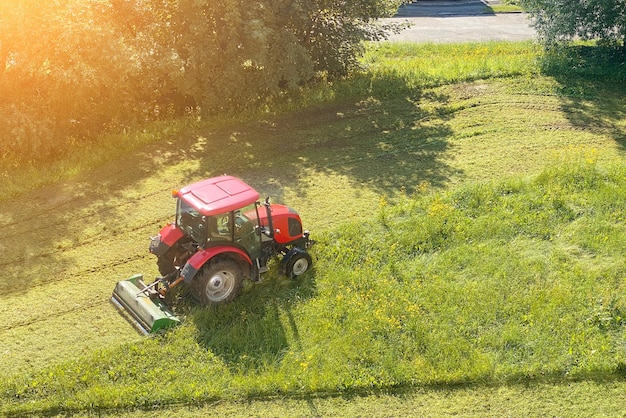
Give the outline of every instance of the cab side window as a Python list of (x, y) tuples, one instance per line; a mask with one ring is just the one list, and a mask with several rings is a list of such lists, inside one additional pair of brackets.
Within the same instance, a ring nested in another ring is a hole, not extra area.
[(210, 217), (209, 223), (210, 239), (213, 240), (231, 240), (231, 233), (232, 229), (231, 222), (231, 217), (229, 213), (221, 215)]
[(217, 216), (217, 230), (220, 235), (225, 236), (229, 236), (230, 234), (230, 215), (228, 214), (223, 214), (225, 215), (221, 215)]

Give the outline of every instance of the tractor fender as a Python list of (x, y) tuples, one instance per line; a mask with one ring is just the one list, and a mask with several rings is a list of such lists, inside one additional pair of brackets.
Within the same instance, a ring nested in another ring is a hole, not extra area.
[(174, 223), (167, 225), (160, 230), (158, 236), (151, 238), (151, 242), (149, 247), (149, 251), (157, 256), (164, 255), (171, 247), (175, 245), (178, 240), (184, 236), (183, 231), (179, 229)]
[(280, 270), (281, 272), (286, 273), (286, 268), (289, 262), (294, 255), (302, 253), (306, 253), (306, 250), (303, 249), (299, 247), (294, 247), (289, 251), (288, 251), (282, 259), (280, 263)]
[(218, 255), (228, 253), (235, 254), (239, 258), (246, 261), (250, 265), (252, 265), (252, 261), (246, 252), (236, 247), (230, 246), (215, 246), (196, 252), (186, 263), (182, 270), (181, 275), (185, 283), (189, 284), (200, 268), (207, 262)]

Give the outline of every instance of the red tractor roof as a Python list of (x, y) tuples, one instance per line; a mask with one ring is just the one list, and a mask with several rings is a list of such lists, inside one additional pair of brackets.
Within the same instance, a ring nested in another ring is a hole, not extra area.
[(240, 179), (230, 176), (221, 176), (203, 180), (184, 187), (177, 192), (176, 196), (198, 211), (201, 215), (211, 216), (233, 211), (258, 201), (259, 195), (257, 191)]

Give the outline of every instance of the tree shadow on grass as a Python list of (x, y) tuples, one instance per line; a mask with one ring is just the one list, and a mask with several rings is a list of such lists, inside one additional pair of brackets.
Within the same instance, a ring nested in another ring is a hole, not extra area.
[(233, 303), (206, 308), (200, 307), (191, 310), (190, 318), (198, 329), (198, 343), (221, 358), (231, 371), (246, 373), (261, 371), (270, 366), (278, 364), (291, 346), (300, 344), (300, 335), (293, 311), (294, 306), (316, 296), (317, 292), (314, 269), (295, 280), (275, 275), (272, 268), (261, 283), (249, 285)]
[[(448, 138), (453, 134), (447, 124), (449, 116), (436, 110), (447, 103), (449, 97), (425, 92), (417, 88), (410, 87), (410, 81), (397, 76), (379, 77), (364, 74), (360, 80), (352, 81), (353, 85), (361, 85), (362, 94), (357, 98), (330, 106), (312, 107), (302, 111), (239, 127), (234, 145), (246, 144), (244, 151), (245, 163), (233, 163), (229, 172), (241, 176), (261, 190), (269, 190), (280, 199), (280, 191), (287, 187), (306, 197), (308, 184), (300, 180), (311, 173), (345, 176), (353, 183), (380, 194), (393, 195), (401, 191), (413, 193), (423, 181), (435, 187), (443, 187), (453, 174), (458, 175), (442, 158), (449, 147)], [(200, 150), (194, 157), (200, 162), (197, 170), (189, 175), (201, 177), (215, 171), (215, 158), (203, 158), (202, 153), (209, 150)]]
[(561, 105), (562, 110), (574, 129), (603, 133), (615, 141), (622, 150), (626, 149), (626, 108), (623, 103), (626, 95), (626, 50), (619, 48), (592, 46), (571, 46), (548, 54), (543, 65), (545, 73), (553, 77), (560, 83)]

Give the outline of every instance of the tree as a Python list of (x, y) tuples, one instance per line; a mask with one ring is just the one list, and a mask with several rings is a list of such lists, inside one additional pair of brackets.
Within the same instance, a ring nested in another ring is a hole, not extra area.
[(0, 158), (19, 155), (32, 161), (66, 154), (69, 149), (104, 132), (180, 112), (189, 107), (206, 114), (242, 110), (310, 82), (321, 73), (329, 77), (345, 75), (355, 66), (364, 41), (383, 37), (383, 29), (375, 24), (375, 18), (392, 15), (403, 0), (33, 0), (0, 0)]
[(136, 15), (144, 16), (143, 26), (127, 23), (122, 26), (134, 28), (133, 33), (140, 42), (151, 42), (139, 49), (152, 51), (150, 56), (143, 56), (145, 66), (152, 69), (151, 77), (157, 77), (157, 96), (189, 100), (208, 112), (239, 108), (285, 90), (293, 89), (313, 79), (317, 73), (323, 72), (333, 77), (347, 74), (355, 66), (365, 40), (378, 39), (383, 36), (383, 28), (373, 24), (378, 17), (392, 15), (401, 4), (401, 0), (247, 0), (116, 0), (113, 4), (120, 12), (120, 17), (136, 21)]
[(578, 38), (585, 40), (597, 39), (602, 43), (613, 45), (621, 45), (626, 48), (626, 0), (521, 0), (522, 5), (533, 17), (535, 27), (542, 42), (548, 46)]
[(107, 14), (110, 8), (103, 2), (79, 0), (51, 0), (44, 2), (36, 0), (0, 1), (0, 157), (8, 155), (25, 155), (32, 160), (65, 155), (68, 146), (79, 145), (83, 140), (136, 118), (136, 98), (141, 95), (140, 75), (137, 70), (136, 52), (126, 45), (110, 24)]

